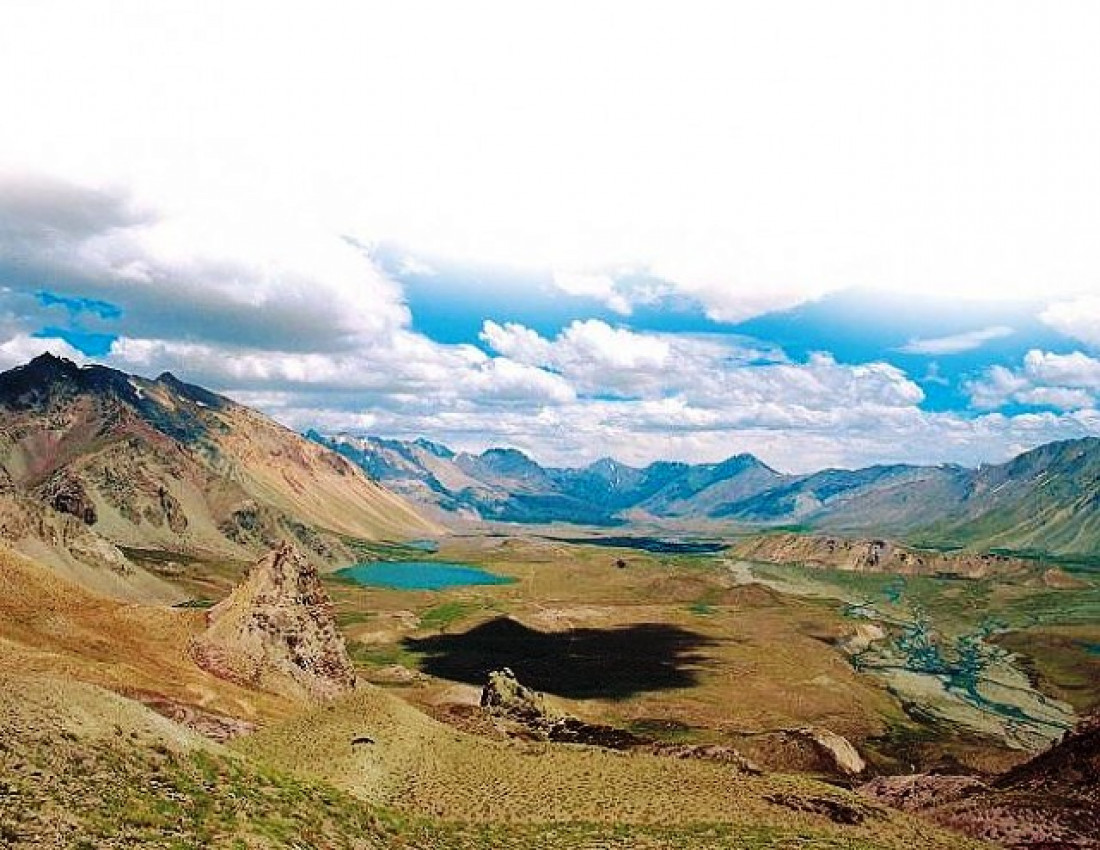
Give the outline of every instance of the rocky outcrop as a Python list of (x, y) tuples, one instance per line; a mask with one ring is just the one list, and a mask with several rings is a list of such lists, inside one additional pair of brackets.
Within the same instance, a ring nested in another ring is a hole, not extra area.
[(160, 604), (174, 604), (187, 598), (183, 591), (130, 561), (119, 548), (81, 520), (69, 514), (56, 511), (36, 499), (14, 493), (0, 494), (0, 542), (50, 568), (53, 572), (94, 592), (126, 600)]
[(806, 773), (831, 777), (833, 781), (842, 781), (846, 784), (861, 777), (866, 770), (866, 764), (859, 752), (846, 738), (827, 729), (807, 726), (803, 727), (768, 729), (759, 731), (730, 733), (731, 741), (740, 753), (766, 770), (789, 773)]
[(1042, 793), (1055, 793), (1085, 801), (1100, 809), (1100, 712), (1082, 719), (1054, 746), (999, 778), (994, 784), (999, 788)]
[(598, 724), (592, 724), (554, 709), (548, 705), (543, 695), (521, 684), (509, 667), (490, 673), (482, 692), (480, 706), (501, 724), (505, 733), (513, 737), (562, 743), (584, 744), (620, 750), (629, 749), (649, 742), (625, 730)]
[(257, 725), (250, 721), (214, 712), (192, 704), (182, 702), (163, 695), (149, 692), (135, 691), (128, 695), (150, 708), (157, 713), (210, 739), (223, 743), (238, 737), (256, 732)]
[(479, 705), (492, 713), (509, 717), (521, 721), (543, 721), (553, 716), (547, 705), (544, 695), (521, 684), (511, 669), (506, 667), (489, 673), (488, 680), (482, 691)]
[(68, 475), (59, 475), (50, 480), (43, 488), (44, 501), (55, 510), (61, 513), (72, 515), (87, 525), (94, 525), (97, 520), (97, 512), (94, 504), (89, 497), (80, 481)]
[(285, 542), (254, 565), (245, 580), (229, 596), (208, 612), (208, 629), (193, 642), (192, 654), (198, 664), (216, 675), (273, 692), (324, 700), (353, 689), (356, 675), (334, 619), (329, 598), (313, 565), (295, 548)]
[(974, 777), (924, 774), (876, 778), (859, 789), (866, 796), (901, 810), (918, 814), (976, 838), (990, 840), (1008, 848), (1082, 848), (1100, 848), (1100, 719), (1095, 715), (1083, 721), (1052, 748), (991, 781)]
[(826, 758), (835, 772), (848, 776), (856, 776), (866, 771), (866, 763), (857, 750), (847, 739), (827, 729), (807, 727), (791, 731), (793, 735), (808, 742), (817, 749), (820, 754)]
[(862, 572), (895, 573), (906, 575), (946, 575), (977, 579), (993, 575), (1020, 574), (1032, 570), (1033, 564), (1021, 559), (992, 553), (946, 552), (909, 548), (884, 539), (864, 539), (812, 534), (774, 533), (750, 538), (737, 546), (733, 553), (747, 560), (771, 563), (794, 563), (813, 568), (827, 568)]
[(666, 757), (716, 762), (732, 766), (744, 773), (755, 775), (761, 775), (765, 772), (754, 762), (748, 759), (738, 750), (732, 746), (720, 744), (680, 744), (655, 742), (634, 748), (638, 751)]
[(595, 746), (622, 751), (642, 752), (672, 758), (712, 761), (732, 766), (746, 773), (760, 774), (760, 770), (732, 747), (720, 745), (669, 744), (653, 740), (613, 726), (590, 723), (555, 709), (548, 704), (544, 695), (523, 685), (508, 667), (490, 673), (481, 695), (480, 707), (497, 722), (497, 732), (516, 738)]

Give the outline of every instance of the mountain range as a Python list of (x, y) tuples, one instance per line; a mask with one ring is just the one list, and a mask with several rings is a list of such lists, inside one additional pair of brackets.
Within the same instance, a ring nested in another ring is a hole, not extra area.
[(355, 562), (350, 544), (357, 540), (396, 539), (433, 533), (438, 527), (343, 458), (246, 407), (165, 373), (152, 380), (100, 366), (84, 366), (46, 354), (0, 375), (0, 539), (89, 589), (127, 598), (164, 601), (180, 594), (166, 582), (133, 562), (127, 551), (155, 550), (211, 559), (248, 561), (285, 539), (292, 540), (319, 565)]
[(515, 448), (492, 448), (480, 454), (458, 452), (424, 439), (404, 441), (344, 434), (324, 435), (311, 431), (306, 436), (351, 460), (380, 482), (424, 507), (474, 519), (520, 523), (572, 523), (606, 527), (634, 521), (705, 525), (728, 530), (792, 527), (840, 533), (890, 535), (918, 545), (947, 548), (1003, 549), (1026, 553), (1083, 556), (1100, 555), (1100, 438), (1087, 438), (1048, 444), (1024, 453), (1005, 463), (972, 469), (959, 466), (883, 465), (854, 470), (830, 469), (799, 475), (780, 473), (749, 454), (737, 454), (719, 463), (695, 464), (659, 461), (639, 469), (606, 457), (582, 468), (546, 468)]

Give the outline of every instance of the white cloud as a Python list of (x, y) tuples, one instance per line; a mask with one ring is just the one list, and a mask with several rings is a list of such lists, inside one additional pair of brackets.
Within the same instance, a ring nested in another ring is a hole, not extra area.
[(982, 378), (967, 383), (964, 388), (969, 394), (972, 406), (980, 410), (991, 410), (1005, 405), (1019, 393), (1028, 390), (1031, 386), (1028, 380), (1007, 367), (998, 364), (989, 368)]
[(1079, 410), (1094, 407), (1100, 394), (1100, 361), (1079, 351), (1064, 355), (1033, 349), (1025, 355), (1021, 368), (1015, 370), (999, 365), (992, 366), (982, 378), (969, 383), (966, 388), (970, 394), (972, 404), (979, 409), (993, 409), (1012, 403), (1035, 406), (1045, 406), (1065, 410)]
[(410, 256), (406, 256), (401, 259), (399, 266), (400, 274), (404, 276), (433, 277), (438, 276), (438, 271), (431, 265), (417, 258)]
[[(827, 354), (815, 354), (806, 363), (760, 362), (728, 341), (632, 332), (593, 320), (571, 324), (551, 341), (521, 325), (486, 322), (483, 335), (496, 357), (469, 346), (440, 345), (405, 329), (353, 353), (299, 353), (235, 349), (210, 344), (122, 338), (115, 343), (110, 358), (113, 364), (150, 375), (167, 368), (256, 404), (296, 427), (349, 427), (390, 435), (428, 435), (465, 445), (516, 444), (545, 459), (573, 461), (613, 449), (627, 460), (651, 460), (664, 456), (710, 459), (744, 448), (768, 446), (773, 461), (789, 468), (877, 452), (894, 452), (888, 435), (921, 420), (922, 390), (897, 368), (885, 363), (841, 364)], [(776, 452), (788, 439), (790, 452), (785, 458)], [(853, 438), (863, 449), (844, 448)], [(906, 448), (907, 453), (930, 448), (924, 445)]]
[(586, 296), (599, 300), (612, 310), (622, 315), (631, 315), (632, 307), (626, 296), (616, 290), (615, 279), (609, 275), (600, 273), (583, 273), (557, 270), (553, 275), (554, 285), (564, 293), (574, 296)]
[(1050, 305), (1040, 316), (1041, 320), (1058, 331), (1076, 339), (1089, 346), (1100, 348), (1100, 297), (1093, 296), (1072, 300), (1060, 301)]
[(269, 216), (260, 235), (236, 216), (211, 207), (173, 216), (145, 208), (138, 214), (128, 193), (73, 184), (50, 178), (24, 178), (0, 180), (0, 276), (10, 289), (31, 292), (42, 290), (109, 301), (122, 309), (128, 334), (145, 337), (208, 340), (275, 350), (336, 351), (356, 346), (362, 339), (407, 324), (409, 317), (399, 288), (380, 273), (362, 251), (336, 235), (315, 229), (306, 221), (277, 221)]
[[(1095, 3), (910, 4), (785, 2), (664, 9), (628, 4), (552, 6), (338, 3), (324, 11), (256, 2), (188, 8), (119, 0), (107, 17), (94, 4), (43, 0), (6, 9), (0, 35), (0, 79), (0, 113), (15, 131), (0, 134), (0, 167), (15, 176), (0, 187), (0, 280), (24, 294), (42, 289), (109, 300), (125, 310), (111, 363), (150, 374), (166, 369), (257, 402), (291, 424), (336, 423), (387, 433), (426, 433), (468, 444), (509, 442), (561, 461), (612, 451), (631, 461), (663, 456), (710, 460), (746, 448), (785, 468), (896, 459), (989, 459), (1048, 438), (1098, 430), (1089, 357), (1036, 352), (1016, 368), (997, 367), (970, 386), (975, 403), (991, 409), (1013, 400), (1072, 412), (972, 418), (921, 411), (921, 388), (888, 363), (846, 364), (822, 354), (802, 363), (764, 362), (726, 341), (635, 333), (600, 322), (578, 322), (550, 340), (520, 325), (486, 324), (483, 337), (497, 357), (470, 346), (441, 346), (412, 331), (402, 293), (344, 235), (407, 246), (419, 256), (526, 269), (556, 269), (559, 290), (598, 299), (624, 316), (649, 294), (631, 290), (622, 269), (639, 270), (702, 302), (710, 316), (734, 321), (852, 286), (970, 297), (1056, 299), (1043, 321), (1094, 346), (1100, 308), (1093, 292), (1100, 263), (1100, 113), (1100, 55), (1094, 44), (1100, 13)], [(0, 355), (18, 361), (60, 340), (35, 341), (19, 316), (4, 325)], [(993, 336), (912, 341), (928, 354), (947, 354)]]
[(537, 409), (539, 404), (563, 404), (576, 398), (570, 384), (559, 375), (504, 357), (489, 358), (473, 346), (441, 345), (412, 332), (400, 331), (350, 353), (299, 353), (223, 347), (218, 345), (122, 337), (114, 342), (108, 358), (117, 367), (146, 374), (172, 370), (193, 380), (238, 395), (245, 392), (256, 398), (279, 398), (270, 392), (311, 397), (316, 405), (356, 406), (364, 413), (374, 408), (397, 408), (425, 415), (441, 409), (510, 403)]
[(1093, 389), (1100, 389), (1100, 360), (1077, 351), (1064, 356), (1038, 350), (1031, 350), (1024, 357), (1024, 374), (1034, 382), (1051, 385)]
[(48, 352), (81, 364), (86, 362), (85, 356), (61, 339), (32, 337), (25, 334), (18, 334), (0, 343), (0, 369), (6, 370), (21, 365), (43, 353)]
[(639, 333), (620, 328), (614, 328), (599, 320), (574, 321), (551, 342), (531, 329), (516, 323), (498, 324), (490, 320), (484, 323), (481, 337), (493, 350), (525, 363), (558, 371), (587, 394), (609, 393), (631, 395), (643, 395), (676, 385), (676, 370), (694, 365), (702, 368), (698, 355), (703, 346), (693, 340)]
[(671, 349), (671, 343), (664, 338), (613, 328), (599, 320), (575, 321), (563, 331), (558, 341), (558, 347), (563, 350), (566, 361), (581, 362), (613, 369), (640, 370), (659, 370), (668, 365)]
[(465, 382), (474, 398), (522, 401), (531, 404), (561, 404), (573, 401), (576, 395), (569, 383), (559, 376), (529, 365), (502, 358), (493, 358), (465, 378)]
[(525, 363), (547, 365), (554, 361), (554, 355), (552, 344), (537, 332), (521, 324), (508, 322), (502, 325), (492, 320), (485, 320), (480, 337), (492, 350)]
[(1095, 405), (1093, 395), (1083, 390), (1064, 387), (1041, 386), (1022, 390), (1015, 395), (1015, 399), (1022, 404), (1045, 407), (1050, 407), (1061, 410), (1074, 410), (1087, 409)]
[(988, 342), (1008, 336), (1014, 332), (1012, 328), (1001, 326), (995, 326), (941, 337), (912, 340), (898, 349), (902, 353), (926, 355), (948, 355), (962, 353), (978, 349)]
[(553, 340), (547, 340), (531, 329), (515, 323), (485, 322), (481, 338), (495, 351), (526, 363), (553, 369), (569, 379), (578, 390), (591, 397), (614, 396), (645, 399), (666, 404), (687, 403), (700, 417), (705, 410), (740, 410), (747, 416), (798, 417), (798, 410), (823, 410), (843, 406), (905, 407), (920, 404), (924, 392), (899, 369), (887, 363), (839, 364), (827, 353), (813, 354), (806, 363), (754, 362), (758, 353), (717, 338), (644, 333), (614, 328), (599, 320), (574, 321)]

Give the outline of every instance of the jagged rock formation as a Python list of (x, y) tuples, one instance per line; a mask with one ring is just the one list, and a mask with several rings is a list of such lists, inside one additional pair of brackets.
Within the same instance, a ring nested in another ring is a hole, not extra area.
[(949, 776), (925, 774), (878, 778), (861, 787), (862, 794), (905, 811), (919, 813), (938, 823), (1009, 848), (1091, 848), (1100, 848), (1100, 714), (1085, 719), (1050, 749), (991, 781), (971, 776)]
[(161, 578), (134, 565), (116, 545), (98, 533), (94, 527), (68, 513), (55, 510), (30, 497), (16, 493), (0, 493), (0, 542), (46, 566), (56, 574), (96, 593), (125, 600), (164, 603), (175, 603), (187, 598), (184, 593)]
[(482, 691), (479, 705), (493, 713), (503, 715), (525, 722), (547, 720), (552, 714), (543, 695), (521, 684), (511, 669), (506, 667), (498, 671), (489, 672), (488, 680)]
[(56, 511), (74, 516), (88, 526), (96, 525), (97, 512), (94, 504), (88, 496), (80, 481), (62, 472), (50, 480), (42, 489), (42, 494), (47, 504)]
[[(15, 514), (40, 513), (44, 524), (57, 526), (59, 517), (71, 517), (114, 546), (177, 552), (193, 557), (250, 560), (289, 538), (317, 564), (347, 564), (357, 560), (346, 539), (396, 539), (431, 535), (441, 530), (348, 461), (232, 400), (183, 382), (166, 372), (153, 381), (100, 366), (83, 366), (45, 354), (25, 365), (0, 374), (0, 518), (6, 511), (6, 499), (23, 500)], [(81, 560), (87, 568), (99, 569), (100, 563), (68, 549), (53, 560)], [(6, 534), (2, 537), (37, 557), (20, 539)]]
[(481, 695), (480, 704), (483, 709), (503, 723), (506, 732), (513, 737), (564, 743), (586, 744), (621, 750), (645, 744), (646, 740), (626, 731), (609, 726), (588, 723), (550, 707), (543, 695), (521, 684), (508, 667), (490, 673)]
[(245, 581), (226, 598), (208, 612), (208, 629), (193, 642), (192, 653), (198, 665), (220, 677), (279, 693), (327, 700), (353, 688), (356, 676), (332, 614), (330, 599), (319, 579), (316, 567), (291, 545), (285, 543), (253, 565)]

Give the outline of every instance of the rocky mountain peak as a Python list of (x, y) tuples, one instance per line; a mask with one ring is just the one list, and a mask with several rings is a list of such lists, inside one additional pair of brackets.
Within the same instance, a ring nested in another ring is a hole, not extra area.
[(414, 445), (418, 446), (423, 449), (440, 458), (447, 459), (451, 459), (455, 457), (455, 452), (444, 445), (424, 438), (419, 438), (414, 441)]
[(36, 398), (48, 392), (50, 388), (59, 383), (69, 383), (80, 380), (82, 370), (77, 364), (70, 360), (56, 356), (49, 352), (44, 352), (26, 363), (0, 374), (0, 400), (11, 402), (19, 401), (26, 398)]
[(66, 358), (60, 357), (48, 351), (47, 351), (31, 359), (24, 368), (33, 371), (41, 371), (45, 370), (74, 372), (79, 370), (79, 366), (74, 362)]
[(778, 475), (774, 470), (751, 453), (741, 453), (729, 457), (715, 466), (716, 471), (727, 474), (734, 474), (751, 469), (763, 470)]
[(228, 597), (209, 611), (207, 631), (193, 644), (193, 654), (199, 665), (218, 676), (278, 692), (328, 699), (354, 688), (355, 674), (331, 610), (331, 601), (321, 582), (316, 569), (294, 546), (284, 542), (252, 566), (244, 582), (236, 587)]
[(229, 401), (224, 397), (199, 386), (182, 381), (170, 372), (165, 371), (156, 378), (157, 383), (167, 388), (178, 396), (209, 408), (220, 409), (228, 405)]

